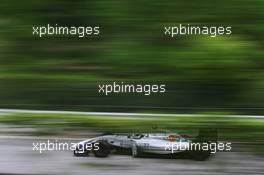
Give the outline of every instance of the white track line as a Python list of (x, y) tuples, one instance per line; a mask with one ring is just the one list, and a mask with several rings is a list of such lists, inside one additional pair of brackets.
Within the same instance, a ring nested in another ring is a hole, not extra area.
[(86, 115), (105, 116), (120, 116), (118, 117), (127, 116), (135, 116), (158, 117), (162, 116), (167, 117), (208, 117), (212, 116), (217, 117), (236, 118), (245, 118), (260, 119), (264, 119), (264, 116), (243, 115), (219, 115), (211, 114), (213, 115), (207, 114), (173, 114), (155, 113), (157, 114), (149, 113), (127, 113), (107, 112), (88, 112), (68, 111), (60, 111), (40, 110), (29, 110), (11, 109), (0, 109), (0, 113), (7, 113), (5, 114), (12, 113), (22, 113), (41, 114), (63, 114), (82, 115)]

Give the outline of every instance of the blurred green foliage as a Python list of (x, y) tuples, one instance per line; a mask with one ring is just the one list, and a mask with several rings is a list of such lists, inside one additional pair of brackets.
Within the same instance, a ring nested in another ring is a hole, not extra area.
[(246, 118), (242, 116), (235, 116), (230, 117), (229, 115), (195, 115), (175, 116), (168, 116), (164, 115), (156, 116), (122, 116), (116, 117), (103, 115), (99, 116), (74, 114), (41, 114), (19, 113), (12, 113), (0, 116), (0, 123), (18, 127), (36, 128), (38, 132), (34, 134), (57, 135), (71, 133), (74, 131), (78, 132), (83, 131), (87, 134), (91, 132), (108, 133), (141, 133), (176, 132), (186, 134), (197, 135), (200, 129), (214, 129), (218, 130), (219, 140), (222, 141), (232, 141), (260, 143), (263, 144), (264, 141), (263, 136), (264, 127), (263, 123), (263, 119), (253, 118)]
[[(14, 0), (1, 0), (0, 12), (0, 108), (37, 108), (46, 109), (114, 111), (145, 110), (164, 110), (178, 112), (229, 111), (243, 114), (244, 113), (259, 114), (264, 112), (264, 63), (263, 58), (264, 37), (263, 33), (264, 1), (260, 0), (224, 0), (220, 1), (172, 0), (165, 1), (151, 0), (137, 0), (133, 1), (113, 0), (37, 0), (26, 0), (22, 1)], [(111, 81), (122, 81), (132, 83), (167, 83), (167, 91), (166, 95), (158, 95), (150, 96), (122, 94), (105, 97), (97, 93), (97, 84)], [(180, 23), (185, 24), (195, 24), (213, 26), (232, 26), (232, 36), (212, 38), (204, 36), (182, 37), (172, 39), (166, 38), (163, 33), (163, 27), (167, 25), (176, 25)], [(101, 27), (101, 36), (97, 38), (56, 37), (38, 38), (32, 35), (32, 26), (48, 25), (47, 24), (66, 26), (93, 26), (97, 25)]]

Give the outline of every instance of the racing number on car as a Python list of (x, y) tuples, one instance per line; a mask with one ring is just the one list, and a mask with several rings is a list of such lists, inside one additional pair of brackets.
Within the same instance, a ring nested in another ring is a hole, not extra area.
[(144, 143), (144, 147), (149, 147), (149, 143)]

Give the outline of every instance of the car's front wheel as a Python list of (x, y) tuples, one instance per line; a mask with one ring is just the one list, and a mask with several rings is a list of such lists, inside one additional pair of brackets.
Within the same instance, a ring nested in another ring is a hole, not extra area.
[(93, 154), (94, 152), (95, 157), (99, 157), (101, 158), (108, 157), (108, 156), (111, 152), (112, 148), (111, 150), (111, 145), (110, 145), (105, 141), (97, 141), (99, 142), (94, 143), (98, 145), (98, 149), (93, 149)]
[(89, 151), (88, 150), (82, 151), (77, 150), (79, 149), (75, 149), (73, 153), (74, 156), (77, 157), (88, 157), (89, 155)]

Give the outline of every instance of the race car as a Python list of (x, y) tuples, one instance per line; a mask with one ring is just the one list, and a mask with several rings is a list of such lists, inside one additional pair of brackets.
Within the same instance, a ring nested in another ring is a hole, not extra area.
[(205, 160), (210, 157), (210, 150), (195, 150), (191, 149), (192, 143), (207, 142), (216, 142), (216, 139), (212, 140), (201, 138), (202, 134), (201, 131), (199, 135), (195, 138), (185, 135), (181, 135), (177, 133), (159, 133), (137, 134), (125, 134), (109, 135), (105, 135), (90, 139), (85, 140), (76, 144), (76, 147), (74, 151), (74, 156), (78, 157), (81, 156), (89, 156), (92, 152), (95, 157), (107, 157), (111, 153), (122, 153), (130, 154), (134, 157), (140, 157), (148, 155), (158, 155), (158, 157), (164, 156), (175, 157), (183, 156), (182, 155), (199, 160)]

